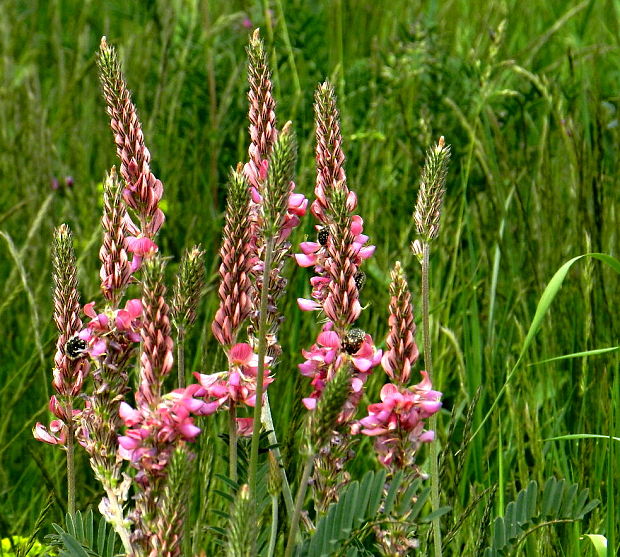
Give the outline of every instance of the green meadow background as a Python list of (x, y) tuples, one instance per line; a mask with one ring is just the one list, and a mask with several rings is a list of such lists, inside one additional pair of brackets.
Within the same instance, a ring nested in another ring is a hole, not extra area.
[[(0, 0), (0, 537), (29, 534), (49, 492), (55, 501), (46, 521), (61, 521), (64, 510), (64, 462), (61, 451), (34, 441), (30, 430), (36, 421), (46, 422), (56, 332), (52, 323), (50, 246), (53, 228), (66, 221), (74, 231), (82, 301), (100, 300), (98, 277), (102, 177), (117, 160), (96, 72), (95, 55), (102, 34), (118, 48), (153, 160), (153, 171), (164, 182), (166, 222), (158, 240), (172, 278), (184, 247), (200, 242), (207, 253), (208, 290), (188, 343), (188, 367), (207, 372), (218, 368), (222, 360), (209, 328), (216, 307), (217, 263), (228, 169), (247, 156), (246, 46), (250, 30), (259, 26), (270, 53), (279, 123), (292, 119), (299, 138), (298, 190), (312, 197), (314, 176), (313, 94), (317, 83), (329, 77), (339, 96), (349, 187), (359, 194), (359, 213), (377, 251), (367, 265), (361, 325), (382, 346), (387, 328), (389, 270), (397, 259), (403, 263), (417, 301), (421, 269), (408, 248), (415, 234), (411, 219), (425, 150), (442, 135), (453, 148), (441, 232), (432, 253), (432, 323), (436, 387), (444, 393), (437, 435), (446, 452), (442, 481), (443, 502), (454, 510), (443, 518), (445, 531), (464, 522), (445, 554), (470, 554), (480, 533), (484, 500), (466, 517), (462, 511), (485, 489), (496, 486), (491, 512), (496, 517), (531, 479), (542, 485), (551, 475), (578, 484), (602, 503), (580, 523), (540, 529), (519, 548), (519, 555), (595, 555), (583, 533), (607, 535), (613, 556), (619, 543), (620, 450), (610, 438), (551, 439), (571, 434), (620, 435), (620, 351), (533, 364), (558, 356), (619, 345), (619, 275), (598, 260), (584, 258), (571, 268), (538, 333), (514, 369), (541, 295), (556, 270), (568, 259), (592, 251), (618, 256), (620, 182), (619, 178), (620, 4), (617, 0), (566, 1), (472, 0), (309, 1), (161, 0)], [(296, 466), (295, 434), (303, 417), (300, 399), (310, 389), (295, 367), (318, 331), (315, 316), (298, 310), (294, 299), (308, 294), (309, 271), (291, 265), (281, 338), (286, 351), (271, 392), (277, 430), (293, 472)], [(80, 459), (78, 508), (95, 507), (100, 496), (85, 459)], [(351, 470), (354, 478), (376, 466), (371, 443), (364, 440)], [(214, 419), (202, 423), (219, 460), (227, 453)], [(364, 405), (377, 399), (384, 377), (379, 370), (370, 380)], [(474, 439), (467, 439), (466, 412), (480, 386), (479, 400), (471, 416)], [(310, 216), (306, 217), (292, 244), (314, 234)], [(513, 367), (514, 371), (501, 397), (492, 406)], [(426, 447), (419, 456), (423, 467), (428, 456)]]

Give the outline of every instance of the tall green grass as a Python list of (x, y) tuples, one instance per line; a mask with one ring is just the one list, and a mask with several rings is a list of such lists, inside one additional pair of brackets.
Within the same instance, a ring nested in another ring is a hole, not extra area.
[[(613, 1), (426, 1), (361, 2), (352, 0), (235, 2), (187, 0), (121, 2), (4, 0), (0, 9), (0, 323), (0, 536), (30, 531), (49, 490), (56, 494), (55, 519), (63, 512), (61, 455), (31, 439), (30, 427), (45, 416), (53, 351), (49, 249), (52, 227), (66, 221), (74, 229), (84, 303), (97, 297), (100, 183), (107, 168), (116, 163), (93, 58), (102, 34), (119, 48), (157, 174), (164, 182), (167, 221), (161, 235), (161, 250), (178, 262), (183, 246), (200, 241), (206, 249), (210, 293), (214, 289), (227, 168), (246, 157), (245, 17), (264, 30), (273, 64), (279, 119), (293, 118), (301, 146), (297, 189), (311, 196), (314, 183), (312, 97), (316, 82), (331, 76), (339, 92), (350, 186), (359, 194), (360, 213), (377, 251), (370, 263), (364, 300), (373, 302), (360, 325), (379, 341), (385, 336), (389, 270), (395, 258), (402, 260), (412, 285), (418, 282), (419, 268), (410, 251), (413, 206), (425, 148), (442, 134), (453, 149), (442, 231), (434, 251), (432, 312), (437, 384), (445, 399), (437, 436), (448, 448), (443, 480), (445, 502), (456, 510), (444, 520), (446, 530), (461, 519), (463, 509), (484, 489), (497, 484), (492, 516), (499, 515), (520, 489), (555, 474), (586, 488), (603, 503), (581, 525), (541, 531), (520, 550), (526, 555), (593, 555), (582, 533), (604, 534), (618, 548), (617, 504), (620, 487), (617, 443), (602, 438), (551, 439), (577, 433), (620, 436), (620, 355), (618, 351), (530, 365), (556, 356), (618, 345), (620, 327), (616, 309), (620, 293), (617, 273), (595, 260), (575, 263), (504, 393), (482, 423), (519, 356), (542, 292), (557, 269), (572, 257), (592, 251), (618, 256), (619, 146), (620, 7)], [(290, 293), (282, 335), (285, 352), (271, 396), (283, 401), (274, 411), (285, 456), (295, 467), (294, 437), (302, 416), (298, 395), (308, 388), (297, 372), (300, 348), (312, 344), (313, 318), (296, 310), (294, 298), (307, 290), (307, 273), (290, 265)], [(214, 296), (208, 295), (187, 346), (191, 370), (215, 370), (219, 364), (209, 326), (215, 310)], [(475, 546), (482, 509), (479, 505), (445, 551), (450, 555)], [(480, 431), (466, 447), (462, 470), (457, 466), (467, 409), (478, 386), (483, 389), (472, 415), (472, 429)], [(98, 494), (82, 461), (80, 508), (96, 503)], [(353, 474), (372, 466), (370, 443), (362, 442)], [(51, 191), (50, 182), (72, 175), (76, 185)], [(376, 398), (382, 380), (378, 374), (369, 381), (369, 398)]]

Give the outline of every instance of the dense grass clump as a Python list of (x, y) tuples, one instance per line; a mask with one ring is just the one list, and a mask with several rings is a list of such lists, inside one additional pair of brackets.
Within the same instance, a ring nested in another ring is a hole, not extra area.
[[(52, 315), (51, 249), (54, 227), (66, 221), (73, 229), (82, 303), (99, 299), (98, 258), (105, 173), (116, 160), (98, 80), (95, 56), (102, 34), (118, 47), (152, 156), (152, 170), (166, 185), (161, 207), (167, 216), (157, 244), (170, 259), (164, 272), (172, 285), (185, 247), (200, 243), (206, 259), (206, 293), (185, 339), (185, 369), (210, 374), (225, 365), (210, 327), (217, 309), (218, 259), (230, 168), (247, 158), (246, 46), (251, 29), (262, 28), (281, 125), (292, 119), (299, 145), (296, 188), (311, 199), (315, 181), (313, 91), (328, 77), (338, 97), (349, 187), (357, 192), (364, 228), (378, 248), (365, 269), (364, 301), (372, 301), (358, 322), (380, 347), (387, 334), (390, 270), (399, 259), (412, 285), (419, 284), (420, 266), (409, 247), (416, 229), (412, 216), (426, 150), (443, 135), (452, 148), (439, 236), (434, 240), (430, 268), (434, 387), (443, 393), (443, 410), (437, 417), (441, 502), (452, 510), (441, 518), (445, 555), (471, 555), (500, 543), (490, 524), (499, 515), (510, 532), (509, 503), (554, 492), (564, 503), (566, 522), (546, 529), (550, 509), (533, 504), (521, 528), (534, 531), (514, 550), (524, 555), (595, 555), (584, 533), (605, 535), (611, 556), (618, 548), (620, 400), (620, 321), (615, 310), (620, 294), (617, 263), (620, 189), (619, 156), (620, 13), (614, 2), (421, 1), (234, 2), (190, 0), (97, 3), (67, 0), (37, 2), (3, 1), (0, 17), (0, 313), (3, 335), (0, 357), (0, 538), (50, 532), (47, 522), (65, 522), (64, 457), (31, 438), (33, 423), (46, 420), (56, 336)], [(304, 465), (297, 444), (305, 413), (299, 401), (310, 389), (296, 368), (316, 336), (315, 319), (297, 310), (296, 297), (309, 298), (308, 273), (290, 264), (288, 292), (282, 302), (281, 356), (277, 380), (269, 389), (275, 426), (290, 476), (299, 479)], [(218, 435), (226, 421), (218, 416), (198, 442), (205, 457), (196, 466), (190, 524), (226, 527), (221, 505), (200, 500), (226, 473), (227, 446)], [(382, 483), (371, 442), (365, 438), (347, 470), (363, 486)], [(84, 455), (76, 452), (78, 509), (95, 508), (101, 496)], [(213, 534), (196, 527), (188, 555), (217, 552)], [(566, 502), (573, 483), (601, 502), (593, 509)], [(377, 373), (369, 379), (363, 405), (376, 401), (385, 379)], [(293, 246), (317, 233), (307, 217), (291, 238)], [(609, 255), (579, 259), (543, 293), (558, 269), (574, 257), (588, 253)], [(239, 472), (244, 475), (251, 448), (239, 443)], [(53, 499), (44, 527), (37, 520), (50, 492)], [(417, 464), (430, 473), (430, 451), (422, 449)], [(416, 319), (421, 326), (420, 290), (412, 289)], [(429, 514), (430, 504), (420, 495), (420, 519)], [(244, 492), (236, 494), (237, 506), (245, 504)]]

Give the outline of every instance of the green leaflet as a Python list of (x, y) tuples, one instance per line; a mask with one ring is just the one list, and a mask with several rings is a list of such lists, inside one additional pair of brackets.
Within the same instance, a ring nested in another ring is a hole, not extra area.
[(564, 481), (551, 477), (546, 482), (541, 495), (537, 484), (534, 480), (523, 490), (519, 492), (515, 501), (508, 503), (503, 517), (497, 517), (493, 524), (493, 532), (491, 536), (491, 544), (484, 550), (484, 557), (497, 557), (507, 554), (525, 540), (528, 535), (541, 527), (550, 526), (558, 522), (564, 523), (580, 520), (600, 503), (597, 499), (588, 501), (588, 489), (579, 490), (578, 484), (568, 484)]

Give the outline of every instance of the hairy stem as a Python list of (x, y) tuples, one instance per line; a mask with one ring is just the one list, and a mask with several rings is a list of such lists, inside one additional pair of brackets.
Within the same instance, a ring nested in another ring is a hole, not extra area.
[(312, 471), (314, 460), (314, 454), (310, 454), (307, 458), (298, 490), (295, 502), (295, 506), (289, 532), (285, 554), (285, 557), (292, 557), (297, 535), (298, 527), (303, 505), (308, 484)]
[(178, 384), (178, 388), (185, 388), (186, 384), (185, 379), (185, 331), (184, 327), (179, 327), (177, 334), (177, 362)]
[(229, 476), (232, 481), (237, 482), (238, 478), (237, 471), (237, 439), (236, 416), (236, 404), (231, 400), (229, 411)]
[(122, 506), (119, 502), (114, 488), (109, 485), (104, 484), (104, 489), (106, 492), (110, 504), (110, 508), (113, 518), (112, 526), (120, 538), (126, 555), (129, 557), (133, 557), (137, 555), (130, 540), (130, 533), (125, 523)]
[[(75, 480), (75, 435), (73, 423), (69, 423), (68, 427), (66, 449), (67, 479), (67, 508), (70, 515), (75, 515), (76, 509)], [(69, 403), (69, 415), (71, 415), (72, 411), (71, 405)]]
[[(432, 356), (431, 351), (430, 328), (429, 291), (430, 255), (430, 246), (428, 240), (423, 243), (422, 276), (422, 306), (424, 349), (424, 357), (425, 367), (430, 380), (433, 381)], [(440, 506), (438, 465), (439, 449), (436, 441), (431, 444), (431, 504), (433, 512), (437, 510)], [(441, 525), (439, 516), (432, 520), (433, 531), (434, 551), (435, 557), (442, 557)], [(437, 420), (436, 414), (429, 419), (429, 426), (431, 430), (436, 430)]]

